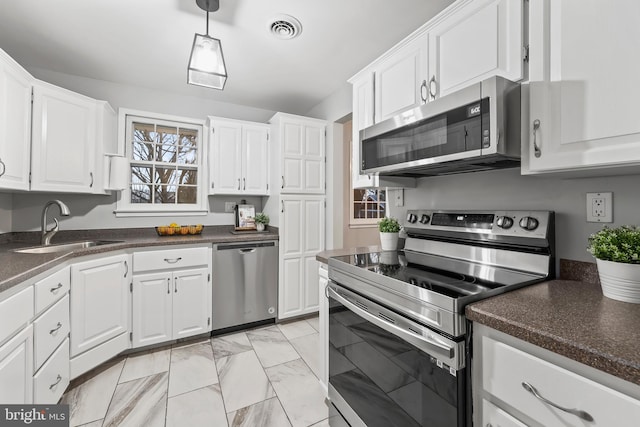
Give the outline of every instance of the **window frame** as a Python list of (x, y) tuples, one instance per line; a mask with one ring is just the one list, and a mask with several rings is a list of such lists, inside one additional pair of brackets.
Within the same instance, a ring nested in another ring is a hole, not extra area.
[(378, 222), (384, 217), (384, 213), (381, 217), (373, 218), (354, 218), (355, 211), (354, 204), (361, 201), (356, 201), (354, 196), (356, 190), (372, 190), (378, 192), (378, 200), (376, 203), (379, 208), (380, 203), (379, 198), (380, 191), (385, 193), (385, 206), (388, 202), (386, 199), (388, 194), (386, 188), (380, 188), (372, 187), (370, 188), (359, 188), (357, 189), (351, 188), (350, 195), (350, 226), (355, 227), (372, 227), (377, 226)]
[[(177, 116), (137, 110), (120, 108), (118, 122), (118, 145), (127, 160), (127, 188), (119, 192), (115, 210), (116, 217), (145, 216), (149, 217), (164, 216), (199, 216), (208, 214), (207, 204), (206, 181), (206, 164), (208, 145), (208, 128), (205, 120)], [(198, 149), (197, 156), (197, 161), (195, 165), (197, 169), (197, 187), (196, 194), (197, 204), (161, 204), (131, 203), (131, 186), (132, 140), (130, 136), (133, 131), (132, 126), (133, 122), (180, 127), (198, 131), (197, 144)]]

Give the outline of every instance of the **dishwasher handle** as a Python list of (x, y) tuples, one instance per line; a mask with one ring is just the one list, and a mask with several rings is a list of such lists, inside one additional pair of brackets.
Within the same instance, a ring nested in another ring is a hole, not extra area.
[(237, 249), (242, 251), (247, 250), (254, 250), (260, 248), (266, 248), (278, 246), (275, 241), (266, 241), (264, 242), (242, 243), (225, 244), (221, 244), (215, 245), (214, 244), (213, 249), (218, 251), (227, 250), (235, 250)]
[(257, 249), (258, 248), (241, 248), (243, 249), (239, 249), (239, 253), (243, 255), (246, 254), (255, 253)]

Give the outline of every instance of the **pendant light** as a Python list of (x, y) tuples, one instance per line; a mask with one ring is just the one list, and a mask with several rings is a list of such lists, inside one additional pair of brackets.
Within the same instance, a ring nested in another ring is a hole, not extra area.
[(188, 84), (197, 85), (222, 90), (226, 82), (227, 74), (220, 40), (209, 36), (209, 12), (213, 12), (219, 10), (219, 0), (196, 0), (197, 5), (202, 9), (206, 11), (206, 35), (195, 34), (188, 67)]

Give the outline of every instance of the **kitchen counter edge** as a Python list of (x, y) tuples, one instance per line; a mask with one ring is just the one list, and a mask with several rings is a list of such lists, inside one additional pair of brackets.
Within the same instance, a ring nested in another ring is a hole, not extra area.
[(25, 240), (14, 240), (0, 244), (0, 291), (0, 295), (27, 280), (72, 259), (84, 256), (123, 250), (158, 246), (209, 244), (273, 240), (279, 240), (278, 228), (269, 226), (268, 232), (239, 234), (232, 233), (234, 226), (207, 226), (201, 235), (191, 236), (159, 236), (147, 231), (141, 233), (139, 229), (133, 229), (129, 232), (123, 229), (113, 230), (93, 230), (88, 234), (81, 235), (72, 231), (65, 233), (61, 232), (52, 244), (94, 239), (107, 240), (116, 240), (120, 242), (72, 251), (46, 254), (28, 254), (12, 252), (16, 249), (37, 245), (33, 241)]
[(640, 327), (640, 305), (617, 301), (604, 297), (599, 284), (568, 280), (552, 280), (509, 292), (471, 304), (466, 307), (466, 315), (468, 319), (589, 366), (640, 386)]

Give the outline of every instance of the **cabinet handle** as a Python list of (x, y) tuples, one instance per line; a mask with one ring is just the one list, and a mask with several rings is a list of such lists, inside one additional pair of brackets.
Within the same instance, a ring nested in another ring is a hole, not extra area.
[(284, 179), (284, 175), (282, 175), (281, 178), (281, 188), (284, 189), (285, 184)]
[(243, 190), (246, 190), (246, 178), (243, 178)]
[(6, 171), (6, 166), (4, 162), (3, 162), (1, 158), (0, 160), (0, 164), (2, 167), (2, 172), (0, 173), (0, 177), (4, 175)]
[(239, 177), (238, 180), (238, 188), (236, 189), (240, 190), (241, 189), (241, 185), (240, 183), (241, 181)]
[(435, 100), (437, 93), (438, 95), (438, 86), (435, 75), (433, 75), (429, 82), (429, 94), (433, 100), (434, 98)]
[(127, 261), (125, 259), (124, 263), (125, 269), (124, 277), (126, 278), (128, 274), (129, 269)]
[(423, 103), (426, 103), (428, 98), (428, 94), (429, 94), (427, 87), (427, 81), (425, 80), (423, 80), (420, 86), (420, 96)]
[(49, 389), (52, 390), (62, 381), (62, 376), (58, 374), (55, 382), (49, 386)]
[(59, 330), (62, 326), (61, 322), (58, 322), (56, 327), (55, 328), (50, 330), (50, 334), (52, 335)]
[(183, 258), (179, 257), (178, 258), (168, 259), (169, 258), (164, 258), (164, 261), (171, 264), (174, 264), (178, 262)]
[(211, 184), (211, 188), (214, 189), (214, 183), (212, 180)]
[(284, 213), (284, 201), (281, 201), (281, 212)]
[(88, 187), (92, 188), (94, 183), (93, 173), (91, 171), (90, 174), (90, 186)]
[(539, 129), (541, 124), (540, 120), (537, 119), (533, 121), (533, 140), (534, 154), (536, 158), (542, 157), (541, 156), (541, 150), (537, 143), (537, 132)]
[(170, 294), (170, 278), (167, 278), (167, 293)]
[(174, 292), (176, 293), (178, 292), (177, 287), (177, 277), (174, 277)]
[(536, 389), (536, 388), (527, 382), (522, 382), (521, 384), (525, 390), (529, 392), (533, 395), (539, 400), (555, 408), (567, 413), (572, 414), (583, 420), (590, 422), (594, 421), (593, 417), (588, 413), (582, 410), (566, 408), (560, 406), (556, 404), (541, 396)]
[(54, 293), (59, 289), (63, 287), (62, 283), (58, 283), (58, 285), (54, 287), (50, 288), (50, 292)]

